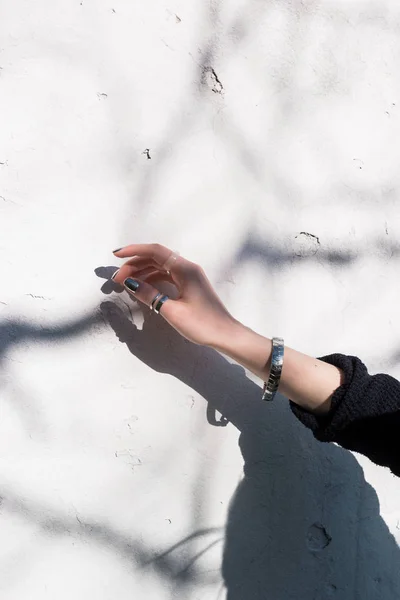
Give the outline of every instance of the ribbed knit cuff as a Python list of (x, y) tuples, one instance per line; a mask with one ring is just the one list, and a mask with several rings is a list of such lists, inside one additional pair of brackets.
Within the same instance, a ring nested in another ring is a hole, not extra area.
[(331, 364), (341, 369), (344, 373), (344, 382), (334, 393), (331, 399), (331, 407), (329, 412), (325, 415), (316, 415), (309, 412), (291, 401), (290, 406), (295, 416), (307, 427), (311, 429), (317, 439), (326, 442), (335, 441), (336, 435), (341, 431), (352, 421), (356, 419), (359, 412), (359, 398), (368, 384), (369, 375), (366, 367), (358, 357), (339, 354), (333, 354), (317, 358), (319, 360)]

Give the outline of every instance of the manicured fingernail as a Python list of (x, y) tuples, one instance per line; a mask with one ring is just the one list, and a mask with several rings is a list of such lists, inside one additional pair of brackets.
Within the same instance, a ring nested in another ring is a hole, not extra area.
[(117, 275), (120, 270), (121, 269), (117, 269), (113, 274), (111, 277), (111, 278), (113, 281), (116, 275)]
[(119, 248), (118, 248), (112, 251), (112, 253), (116, 253), (120, 251), (122, 248), (123, 247)]
[(134, 293), (138, 290), (139, 286), (139, 282), (134, 279), (130, 278), (127, 278), (124, 282), (124, 284), (128, 289)]

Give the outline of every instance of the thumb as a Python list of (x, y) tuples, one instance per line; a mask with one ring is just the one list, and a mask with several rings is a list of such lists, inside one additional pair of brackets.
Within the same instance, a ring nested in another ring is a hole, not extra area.
[[(151, 309), (153, 301), (158, 294), (160, 299), (164, 295), (162, 292), (147, 282), (140, 279), (128, 277), (124, 282), (124, 286), (127, 292), (134, 298), (146, 305)], [(168, 299), (166, 303), (161, 306), (160, 314), (165, 313), (166, 304), (174, 303), (172, 299)]]

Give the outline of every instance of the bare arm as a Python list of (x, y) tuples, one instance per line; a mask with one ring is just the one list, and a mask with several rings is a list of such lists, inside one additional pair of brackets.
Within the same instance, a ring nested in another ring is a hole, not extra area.
[[(303, 408), (317, 414), (323, 414), (328, 412), (330, 408), (330, 399), (333, 393), (343, 382), (343, 374), (341, 370), (334, 366), (285, 346), (285, 352), (279, 391), (285, 396)], [(264, 380), (268, 379), (270, 368), (272, 345), (272, 340), (258, 334), (237, 321), (233, 321), (230, 328), (228, 327), (224, 333), (213, 345), (215, 349), (227, 355)]]

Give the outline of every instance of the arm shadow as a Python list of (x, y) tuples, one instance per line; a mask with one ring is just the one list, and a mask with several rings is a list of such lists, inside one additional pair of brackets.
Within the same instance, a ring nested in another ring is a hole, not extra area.
[[(184, 339), (159, 316), (145, 312), (143, 326), (140, 331), (112, 301), (101, 303), (101, 311), (121, 342), (126, 344), (130, 352), (154, 370), (173, 375), (192, 388), (207, 401), (207, 421), (213, 425), (223, 426), (230, 422), (240, 431), (239, 443), (244, 462), (244, 476), (231, 500), (226, 526), (222, 570), (228, 600), (290, 600), (299, 598), (351, 600), (355, 598), (389, 600), (400, 596), (399, 547), (379, 512), (379, 503), (375, 490), (365, 481), (362, 469), (352, 454), (335, 445), (316, 442), (308, 430), (295, 419), (285, 398), (278, 396), (273, 403), (261, 402), (261, 388), (247, 378), (243, 368), (230, 362), (217, 352), (191, 343)], [(222, 414), (222, 419), (216, 419), (215, 410)]]

